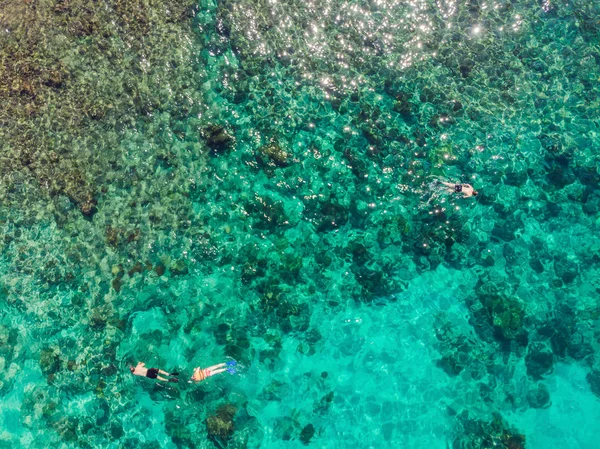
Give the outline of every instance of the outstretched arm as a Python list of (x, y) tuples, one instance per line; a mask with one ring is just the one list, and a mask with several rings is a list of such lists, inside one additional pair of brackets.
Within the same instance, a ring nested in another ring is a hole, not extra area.
[(473, 188), (470, 184), (463, 184), (463, 195), (465, 198), (473, 196), (474, 189)]

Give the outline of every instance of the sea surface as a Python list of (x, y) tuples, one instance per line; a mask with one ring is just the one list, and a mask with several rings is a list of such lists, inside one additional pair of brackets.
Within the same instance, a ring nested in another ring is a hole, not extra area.
[[(168, 449), (208, 448), (599, 449), (600, 439), (600, 4), (594, 0), (214, 0), (188, 1), (130, 0), (9, 2), (0, 7), (0, 280), (0, 448)], [(132, 376), (128, 366), (138, 363), (180, 373), (178, 384)], [(196, 385), (188, 381), (195, 367), (236, 360), (236, 373), (222, 373)], [(465, 199), (441, 183), (471, 183), (479, 195)]]

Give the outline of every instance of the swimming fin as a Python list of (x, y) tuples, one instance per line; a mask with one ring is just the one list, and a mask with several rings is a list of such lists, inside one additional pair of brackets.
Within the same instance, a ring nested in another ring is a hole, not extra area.
[(167, 381), (177, 383), (179, 382), (179, 379), (175, 378), (171, 378)]
[(172, 376), (177, 376), (180, 374), (177, 372), (173, 372), (168, 375)]
[(237, 370), (235, 368), (236, 365), (237, 367), (237, 363), (235, 360), (231, 360), (226, 362), (226, 366), (227, 366), (226, 370), (231, 374), (236, 374), (237, 372)]

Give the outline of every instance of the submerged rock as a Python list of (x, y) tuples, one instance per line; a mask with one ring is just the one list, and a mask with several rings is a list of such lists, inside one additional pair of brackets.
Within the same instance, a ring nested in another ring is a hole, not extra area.
[[(95, 309), (90, 316), (89, 323), (90, 326), (93, 330), (98, 331), (102, 330), (106, 327), (108, 319), (108, 315), (105, 310), (99, 309)], [(117, 292), (119, 290), (115, 289)]]
[(166, 432), (177, 447), (183, 447), (192, 448), (196, 446), (194, 437), (191, 431), (182, 419), (179, 413), (174, 413), (168, 410), (165, 414), (165, 428)]
[(584, 203), (582, 204), (582, 208), (583, 212), (587, 214), (587, 215), (596, 216), (600, 213), (600, 195), (588, 195), (585, 199)]
[(78, 433), (79, 421), (77, 418), (65, 416), (57, 420), (51, 419), (51, 426), (59, 435), (62, 441), (73, 442), (77, 441), (78, 437)]
[(536, 273), (540, 274), (544, 272), (544, 267), (540, 260), (538, 259), (532, 259), (529, 261), (529, 265)]
[(543, 375), (548, 373), (553, 369), (554, 358), (552, 352), (548, 350), (541, 344), (535, 344), (530, 348), (525, 360), (528, 375), (535, 379), (541, 379)]
[(98, 210), (96, 206), (97, 205), (97, 201), (96, 200), (92, 198), (87, 200), (80, 204), (79, 205), (80, 210), (83, 215), (91, 218)]
[(178, 259), (171, 264), (170, 269), (171, 275), (174, 277), (188, 274), (189, 271), (187, 266), (184, 260)]
[(308, 445), (310, 442), (315, 433), (315, 429), (313, 425), (309, 423), (309, 424), (305, 426), (302, 430), (300, 434), (300, 441), (306, 445)]
[(166, 270), (166, 269), (165, 265), (159, 262), (154, 267), (154, 269), (153, 269), (157, 276), (163, 276)]
[(287, 441), (291, 440), (296, 436), (300, 425), (297, 420), (291, 417), (285, 416), (278, 419), (274, 427), (273, 432), (276, 437), (282, 440)]
[(60, 368), (60, 359), (58, 350), (50, 348), (45, 348), (41, 350), (40, 357), (40, 367), (42, 371), (45, 375), (55, 374)]
[(569, 356), (576, 360), (580, 360), (586, 358), (594, 353), (593, 347), (587, 343), (582, 342), (580, 343), (574, 343), (570, 344), (567, 348), (567, 352)]
[(226, 442), (232, 435), (234, 431), (234, 427), (233, 418), (237, 412), (237, 407), (232, 404), (225, 404), (216, 409), (216, 414), (208, 417), (206, 421), (206, 425), (208, 433), (210, 439), (217, 442)]
[(464, 410), (458, 417), (458, 424), (452, 444), (452, 448), (469, 449), (493, 448), (504, 449), (525, 449), (525, 436), (517, 433), (515, 430), (509, 427), (499, 414), (495, 413), (491, 422), (475, 419), (470, 419), (468, 411)]
[(330, 231), (345, 225), (348, 221), (349, 215), (349, 211), (347, 207), (332, 199), (322, 202), (312, 198), (305, 199), (305, 205), (304, 214), (306, 218), (314, 224), (318, 232), (325, 232)]
[[(521, 300), (515, 297), (506, 297), (496, 286), (489, 284), (483, 284), (477, 288), (478, 295), (477, 300), (473, 299), (468, 301), (474, 321), (477, 323), (476, 330), (482, 337), (491, 336), (497, 341), (504, 344), (508, 344), (513, 342), (523, 347), (527, 346), (528, 340), (528, 333), (524, 325), (526, 316), (524, 306)], [(478, 301), (482, 306), (477, 305)]]
[(289, 165), (291, 157), (289, 153), (282, 148), (278, 142), (272, 142), (259, 148), (256, 155), (258, 163), (262, 165), (273, 165), (276, 167), (286, 167)]
[(527, 394), (527, 400), (529, 404), (532, 408), (545, 408), (550, 406), (550, 396), (547, 388), (544, 384), (540, 384), (534, 389), (530, 390)]
[(211, 151), (211, 154), (216, 156), (222, 154), (231, 148), (234, 143), (234, 137), (223, 126), (215, 124), (209, 124), (201, 130), (201, 136)]
[(600, 398), (600, 370), (593, 370), (585, 377), (588, 382), (590, 386), (590, 388), (593, 394)]
[(496, 331), (502, 339), (512, 340), (517, 339), (524, 333), (523, 322), (525, 314), (523, 307), (520, 301), (514, 298), (502, 298), (498, 297), (496, 301), (486, 304), (491, 315), (493, 324)]
[(464, 361), (459, 361), (458, 354), (452, 354), (444, 356), (440, 359), (436, 361), (436, 365), (440, 368), (444, 370), (448, 375), (452, 376), (456, 376), (462, 372), (464, 368)]
[(255, 195), (254, 201), (245, 205), (245, 211), (255, 219), (254, 227), (258, 229), (267, 229), (274, 230), (278, 228), (286, 228), (289, 224), (289, 220), (286, 214), (282, 201), (272, 199), (268, 197), (264, 196)]
[(410, 95), (401, 91), (400, 93), (396, 95), (395, 101), (393, 105), (393, 111), (401, 115), (405, 119), (410, 119), (412, 115), (413, 110), (413, 106), (410, 100)]
[(565, 284), (571, 283), (577, 276), (580, 270), (578, 266), (573, 262), (567, 259), (566, 257), (556, 256), (554, 263), (554, 269), (556, 276), (562, 279)]

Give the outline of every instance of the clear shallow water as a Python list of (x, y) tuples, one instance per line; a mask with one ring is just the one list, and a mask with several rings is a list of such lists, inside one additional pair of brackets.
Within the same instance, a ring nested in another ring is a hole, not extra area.
[[(193, 28), (164, 41), (173, 51), (150, 61), (136, 53), (131, 71), (158, 92), (123, 123), (100, 122), (94, 136), (78, 143), (82, 167), (95, 185), (96, 214), (84, 217), (78, 194), (44, 188), (44, 179), (8, 172), (4, 178), (2, 275), (1, 444), (7, 447), (232, 447), (398, 447), (509, 447), (508, 435), (524, 434), (526, 447), (596, 448), (600, 368), (597, 364), (598, 287), (598, 63), (597, 5), (582, 1), (565, 6), (544, 2), (411, 2), (265, 2), (201, 3), (189, 21)], [(190, 374), (193, 366), (214, 364), (227, 358), (239, 360), (240, 373), (213, 378), (201, 385), (158, 385), (129, 375), (127, 365), (137, 360)], [(441, 193), (435, 179), (470, 181), (481, 192), (477, 199), (463, 200)]]

